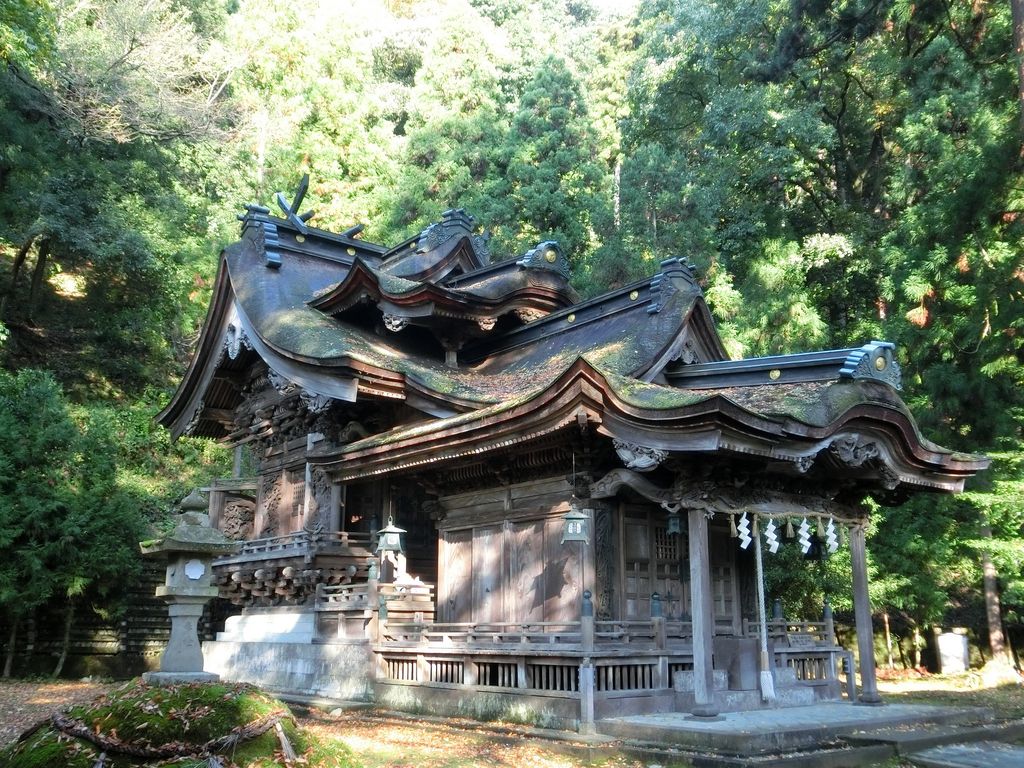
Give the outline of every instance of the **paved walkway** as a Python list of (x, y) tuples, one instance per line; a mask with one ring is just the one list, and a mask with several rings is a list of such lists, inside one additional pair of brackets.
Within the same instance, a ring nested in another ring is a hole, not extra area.
[(968, 744), (954, 744), (932, 748), (909, 756), (910, 762), (923, 768), (1024, 768), (1024, 747), (999, 742), (987, 741)]
[(939, 707), (930, 705), (888, 704), (881, 706), (867, 706), (841, 702), (823, 702), (812, 706), (793, 707), (724, 714), (714, 719), (698, 719), (683, 713), (668, 713), (632, 716), (602, 720), (596, 724), (598, 732), (622, 738), (690, 746), (734, 754), (761, 754), (791, 749), (812, 747), (845, 736), (891, 727), (911, 729), (933, 724), (980, 722), (991, 720), (992, 714), (988, 709)]

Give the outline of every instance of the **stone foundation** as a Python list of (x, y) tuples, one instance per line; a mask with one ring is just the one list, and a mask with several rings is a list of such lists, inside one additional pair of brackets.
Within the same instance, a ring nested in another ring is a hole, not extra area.
[(218, 640), (202, 643), (206, 671), (218, 674), (224, 680), (251, 683), (272, 691), (299, 693), (338, 699), (363, 701), (371, 699), (373, 694), (371, 656), (368, 642), (364, 640), (343, 641), (326, 644), (308, 644), (292, 642), (243, 642)]
[(316, 614), (308, 609), (283, 607), (281, 608), (247, 608), (239, 615), (228, 617), (225, 621), (225, 630), (217, 633), (217, 641), (223, 641), (247, 643), (294, 643), (311, 644), (316, 636)]

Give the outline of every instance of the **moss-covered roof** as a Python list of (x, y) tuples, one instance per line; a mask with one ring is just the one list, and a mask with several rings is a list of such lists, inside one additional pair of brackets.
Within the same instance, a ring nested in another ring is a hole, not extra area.
[[(225, 251), (230, 279), (241, 310), (260, 339), (278, 353), (313, 370), (325, 370), (349, 360), (408, 377), (419, 386), (441, 396), (482, 405), (504, 401), (546, 385), (578, 357), (585, 356), (604, 371), (625, 375), (652, 361), (679, 334), (698, 292), (675, 291), (658, 313), (648, 313), (646, 303), (639, 302), (609, 317), (595, 316), (594, 321), (563, 311), (533, 325), (544, 324), (545, 333), (507, 352), (496, 355), (473, 368), (451, 368), (435, 357), (401, 348), (397, 337), (381, 336), (311, 308), (306, 302), (317, 292), (338, 283), (344, 268), (310, 257), (289, 254), (288, 260), (277, 270), (270, 269), (242, 243)], [(388, 276), (403, 289), (414, 282)]]
[[(433, 349), (420, 337), (359, 326), (359, 313), (330, 317), (307, 303), (344, 282), (352, 263), (292, 248), (270, 269), (257, 233), (226, 249), (215, 298), (196, 359), (175, 399), (160, 418), (180, 431), (203, 407), (203, 395), (222, 356), (224, 330), (235, 307), (244, 332), (268, 365), (312, 393), (352, 400), (361, 391), (406, 399), (435, 418), (375, 435), (343, 447), (340, 455), (367, 455), (410, 450), (409, 443), (452, 440), (495, 442), (488, 428), (522, 422), (525, 434), (539, 434), (565, 423), (566, 413), (557, 400), (564, 387), (576, 387), (571, 394), (605, 430), (662, 435), (660, 442), (686, 450), (686, 435), (744, 426), (736, 434), (758, 435), (762, 445), (825, 439), (851, 417), (901, 436), (905, 450), (922, 468), (960, 462), (954, 473), (963, 476), (983, 466), (983, 459), (956, 456), (924, 439), (896, 390), (881, 381), (852, 378), (740, 384), (702, 387), (701, 375), (686, 376), (685, 387), (675, 385), (671, 368), (666, 374), (670, 384), (649, 383), (688, 347), (701, 349), (702, 368), (725, 368), (724, 352), (692, 272), (679, 260), (666, 260), (658, 276), (558, 311), (525, 326), (504, 330), (463, 349), (463, 359), (474, 363), (446, 366), (439, 340)], [(425, 285), (364, 264), (365, 276), (394, 297), (420, 289)], [(550, 410), (549, 421), (542, 424), (530, 409)], [(498, 272), (497, 264), (479, 268)], [(476, 451), (471, 442), (459, 450)]]

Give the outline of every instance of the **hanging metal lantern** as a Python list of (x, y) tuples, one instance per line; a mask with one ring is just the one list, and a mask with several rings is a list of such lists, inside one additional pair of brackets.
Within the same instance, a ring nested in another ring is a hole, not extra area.
[(561, 543), (569, 541), (576, 541), (589, 542), (589, 528), (590, 510), (586, 509), (581, 510), (579, 506), (579, 500), (573, 497), (570, 503), (570, 509), (563, 517), (563, 532)]
[(382, 555), (387, 552), (394, 552), (402, 555), (404, 551), (402, 536), (406, 531), (394, 525), (393, 517), (389, 516), (388, 525), (378, 532), (378, 546), (376, 550), (377, 554)]
[(669, 513), (667, 520), (667, 535), (679, 535), (682, 533), (681, 518), (678, 511), (674, 511)]

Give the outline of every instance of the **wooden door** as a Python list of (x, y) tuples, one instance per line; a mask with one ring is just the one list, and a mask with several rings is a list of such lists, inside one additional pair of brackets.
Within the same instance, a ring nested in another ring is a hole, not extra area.
[(546, 592), (544, 560), (544, 525), (542, 521), (516, 523), (511, 530), (510, 573), (511, 588), (509, 593), (510, 615), (516, 621), (543, 621)]
[(648, 618), (650, 614), (650, 600), (652, 593), (657, 592), (662, 598), (663, 616), (677, 618), (688, 608), (689, 600), (683, 573), (682, 537), (668, 534), (664, 513), (648, 511), (633, 507), (625, 510), (621, 529), (622, 574), (620, 615), (624, 618)]
[(581, 549), (584, 545), (579, 542), (561, 542), (564, 523), (561, 517), (547, 518), (543, 526), (544, 556), (543, 571), (541, 580), (544, 590), (544, 620), (555, 622), (573, 622), (579, 620), (582, 591), (582, 564)]

